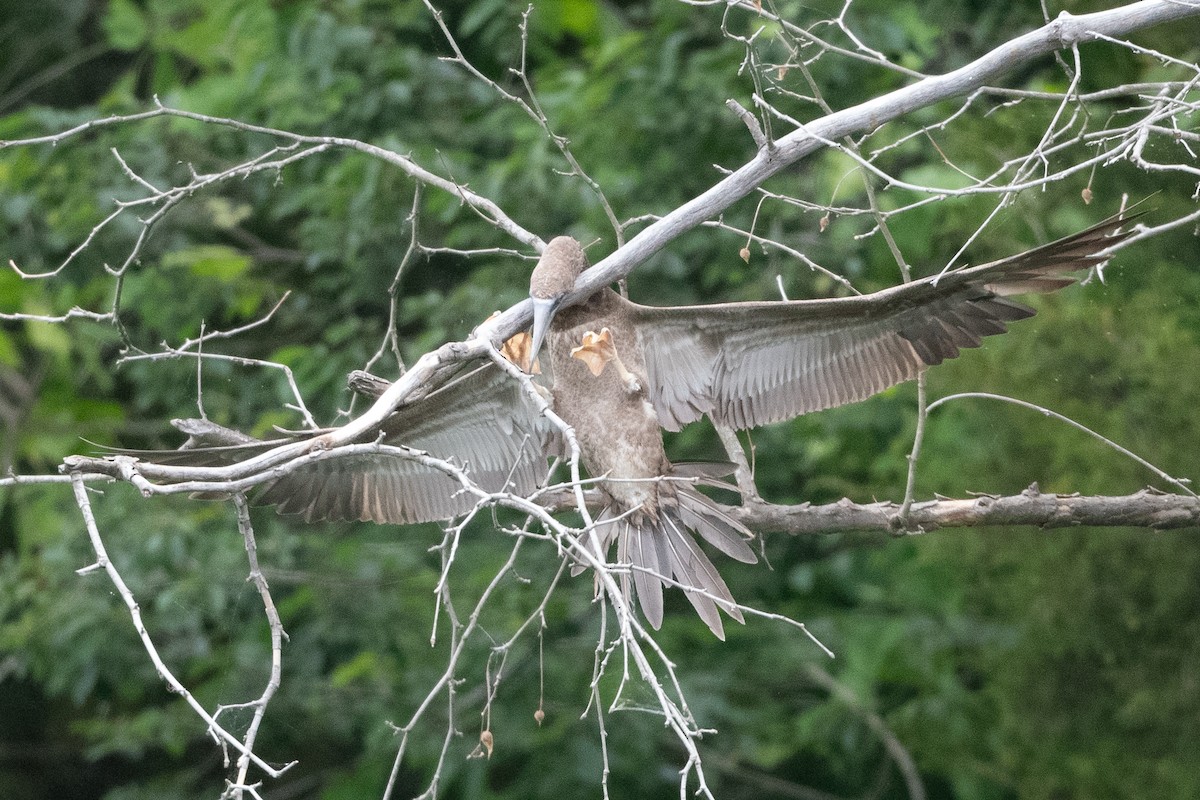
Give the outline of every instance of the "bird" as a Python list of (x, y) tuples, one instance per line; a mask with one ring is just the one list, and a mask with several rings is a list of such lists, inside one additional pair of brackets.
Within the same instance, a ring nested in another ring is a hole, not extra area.
[[(678, 586), (716, 637), (725, 638), (721, 612), (742, 623), (743, 615), (700, 540), (736, 561), (754, 563), (753, 532), (695, 486), (720, 482), (731, 470), (730, 464), (672, 464), (664, 449), (662, 430), (677, 431), (707, 415), (717, 425), (746, 429), (861, 400), (908, 380), (1036, 313), (1011, 295), (1053, 292), (1075, 282), (1074, 273), (1107, 261), (1106, 251), (1131, 235), (1120, 228), (1131, 217), (1117, 214), (1081, 232), (1019, 254), (974, 267), (960, 267), (869, 294), (837, 298), (659, 307), (638, 304), (605, 286), (572, 305), (565, 302), (590, 263), (580, 242), (566, 235), (547, 243), (529, 281), (533, 312), (529, 366), (536, 362), (553, 412), (573, 429), (583, 467), (594, 480), (600, 498), (593, 528), (605, 557), (615, 544), (624, 598), (636, 602), (648, 623), (657, 630), (664, 621), (663, 587)], [(399, 443), (458, 461), (484, 490), (528, 494), (548, 480), (547, 458), (564, 455), (563, 438), (521, 386), (493, 363), (472, 366), (445, 385), (401, 407), (361, 440)], [(475, 503), (451, 477), (415, 461), (371, 455), (321, 460), (269, 481), (255, 500), (306, 520), (356, 520), (403, 524), (447, 519), (468, 511)], [(289, 438), (139, 455), (157, 463), (228, 464), (297, 440)]]
[(605, 502), (594, 520), (602, 554), (617, 546), (617, 564), (629, 564), (630, 572), (623, 580), (626, 595), (630, 594), (630, 584), (646, 619), (656, 630), (663, 623), (663, 579), (678, 584), (701, 618), (719, 638), (724, 638), (719, 608), (740, 622), (744, 619), (722, 577), (696, 541), (694, 533), (727, 556), (749, 564), (757, 558), (747, 543), (754, 534), (683, 478), (719, 478), (724, 469), (697, 474), (693, 464), (684, 475), (677, 472), (665, 453), (662, 435), (664, 425), (654, 405), (643, 335), (638, 328), (644, 307), (631, 303), (606, 287), (578, 305), (559, 308), (589, 264), (580, 242), (564, 235), (549, 242), (530, 278), (530, 295), (533, 305), (531, 358), (536, 358), (545, 346), (553, 410), (574, 429), (582, 463), (591, 476), (602, 479), (597, 486)]

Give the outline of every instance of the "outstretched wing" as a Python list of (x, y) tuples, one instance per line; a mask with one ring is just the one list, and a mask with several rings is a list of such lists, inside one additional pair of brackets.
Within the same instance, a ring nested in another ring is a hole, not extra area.
[(1114, 217), (1082, 232), (1013, 257), (972, 268), (960, 269), (860, 297), (782, 302), (758, 302), (666, 308), (631, 305), (646, 356), (651, 396), (662, 426), (674, 431), (708, 413), (716, 423), (748, 428), (863, 399), (915, 376), (924, 368), (957, 356), (961, 348), (978, 347), (982, 337), (1007, 331), (1006, 323), (1034, 315), (1033, 309), (1005, 298), (1014, 293), (1054, 291), (1075, 281), (1068, 274), (1106, 261), (1100, 253), (1129, 235), (1116, 232), (1125, 219)]
[[(546, 479), (548, 457), (561, 451), (561, 442), (552, 425), (542, 416), (520, 386), (491, 363), (473, 369), (426, 396), (401, 407), (382, 424), (383, 442), (417, 449), (459, 465), (483, 490), (529, 494)], [(273, 480), (254, 498), (257, 504), (274, 505), (281, 514), (300, 515), (306, 520), (355, 520), (403, 524), (447, 519), (470, 510), (477, 498), (461, 491), (461, 484), (452, 476), (413, 460), (383, 455), (325, 458)], [(146, 452), (127, 451), (153, 463), (204, 466), (235, 463), (296, 439), (282, 439), (241, 445)], [(375, 441), (379, 430), (363, 435), (362, 441)]]

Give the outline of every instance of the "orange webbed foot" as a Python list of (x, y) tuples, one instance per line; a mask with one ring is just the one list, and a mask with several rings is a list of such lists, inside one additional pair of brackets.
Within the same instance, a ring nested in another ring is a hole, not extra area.
[[(532, 345), (532, 336), (527, 332), (523, 331), (514, 335), (505, 341), (500, 350), (502, 356), (522, 370), (531, 375), (541, 374), (540, 365), (536, 359), (530, 364), (530, 353)], [(495, 311), (488, 319), (492, 319), (500, 315), (501, 311)]]
[(614, 343), (611, 331), (606, 326), (598, 333), (591, 331), (585, 332), (581, 345), (571, 350), (571, 356), (584, 362), (594, 376), (600, 376), (609, 362), (612, 362), (627, 390), (632, 394), (641, 390), (640, 382), (622, 363)]

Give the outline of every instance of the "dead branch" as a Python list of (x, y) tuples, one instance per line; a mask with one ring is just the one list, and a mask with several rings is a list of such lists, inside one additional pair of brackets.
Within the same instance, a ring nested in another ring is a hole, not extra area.
[(901, 505), (891, 502), (857, 504), (845, 499), (825, 505), (785, 505), (759, 504), (732, 510), (742, 522), (759, 531), (803, 535), (860, 532), (880, 532), (898, 535), (914, 535), (947, 528), (1006, 527), (1030, 526), (1048, 530), (1077, 527), (1132, 527), (1153, 530), (1200, 528), (1200, 498), (1165, 493), (1149, 488), (1127, 496), (1093, 496), (1042, 494), (1035, 484), (1019, 495), (1007, 496), (982, 495), (973, 499), (940, 498), (930, 501), (913, 503), (908, 513), (908, 527), (901, 523)]

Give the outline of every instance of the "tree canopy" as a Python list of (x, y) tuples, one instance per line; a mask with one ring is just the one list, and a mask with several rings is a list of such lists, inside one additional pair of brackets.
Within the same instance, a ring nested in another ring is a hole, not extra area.
[[(53, 475), (66, 456), (99, 444), (172, 448), (182, 440), (168, 420), (197, 415), (197, 385), (208, 419), (258, 436), (305, 425), (295, 389), (317, 425), (340, 424), (354, 405), (345, 375), (363, 367), (385, 377), (524, 298), (535, 251), (463, 199), (470, 190), (542, 240), (570, 233), (601, 257), (754, 158), (760, 143), (934, 74), (949, 73), (1057, 15), (1099, 11), (1105, 3), (716, 2), (554, 0), (458, 3), (230, 0), (59, 0), (5, 5), (0, 93), (0, 259), (13, 265), (0, 272), (0, 463), (8, 475)], [(1200, 563), (1195, 532), (1118, 528), (944, 530), (921, 536), (764, 534), (762, 564), (721, 566), (738, 601), (801, 622), (836, 658), (786, 623), (753, 617), (721, 643), (672, 596), (657, 644), (671, 661), (699, 726), (707, 786), (717, 797), (1189, 798), (1200, 794)], [(1099, 279), (1032, 301), (1038, 316), (927, 374), (929, 399), (967, 391), (1010, 395), (1078, 421), (1178, 479), (1193, 476), (1200, 433), (1200, 250), (1196, 237), (1200, 24), (1192, 17), (1109, 41), (1071, 43), (969, 96), (943, 100), (824, 148), (769, 178), (758, 191), (676, 238), (627, 277), (630, 298), (655, 305), (831, 296), (899, 283), (896, 252), (917, 276), (1015, 253), (1088, 226), (1139, 199), (1155, 232), (1118, 253)], [(462, 797), (598, 795), (678, 796), (687, 754), (657, 714), (651, 690), (614, 667), (592, 682), (603, 620), (589, 576), (566, 577), (554, 546), (529, 540), (512, 570), (514, 511), (480, 515), (458, 541), (452, 606), (439, 600), (444, 553), (440, 526), (306, 525), (252, 508), (258, 555), (286, 634), (280, 686), (263, 719), (255, 752), (287, 773), (263, 780), (264, 797), (380, 797), (396, 764), (397, 733), (443, 676), (450, 648), (448, 608), (466, 617), (500, 573), (452, 679), (407, 739), (394, 794)], [(6, 483), (0, 494), (0, 797), (17, 798), (219, 797), (231, 772), (201, 719), (159, 680), (113, 587), (101, 573), (75, 574), (97, 560), (69, 485)], [(167, 664), (207, 710), (255, 699), (270, 676), (270, 632), (231, 504), (141, 495), (130, 484), (91, 484), (96, 522)], [(1074, 427), (1020, 405), (962, 398), (929, 413), (915, 473), (915, 497), (1051, 492), (1117, 495), (1176, 486)], [(755, 430), (749, 436), (758, 491), (771, 503), (903, 500), (917, 420), (917, 386), (908, 383), (862, 403)], [(719, 435), (705, 422), (666, 437), (678, 460), (726, 459)], [(460, 187), (448, 192), (344, 140), (374, 145)], [(229, 707), (220, 720), (242, 732), (252, 709)], [(39, 144), (78, 125), (144, 114)], [(205, 343), (201, 362), (189, 339), (251, 327)], [(267, 129), (338, 141), (288, 141)], [(147, 203), (148, 191), (188, 190)]]

